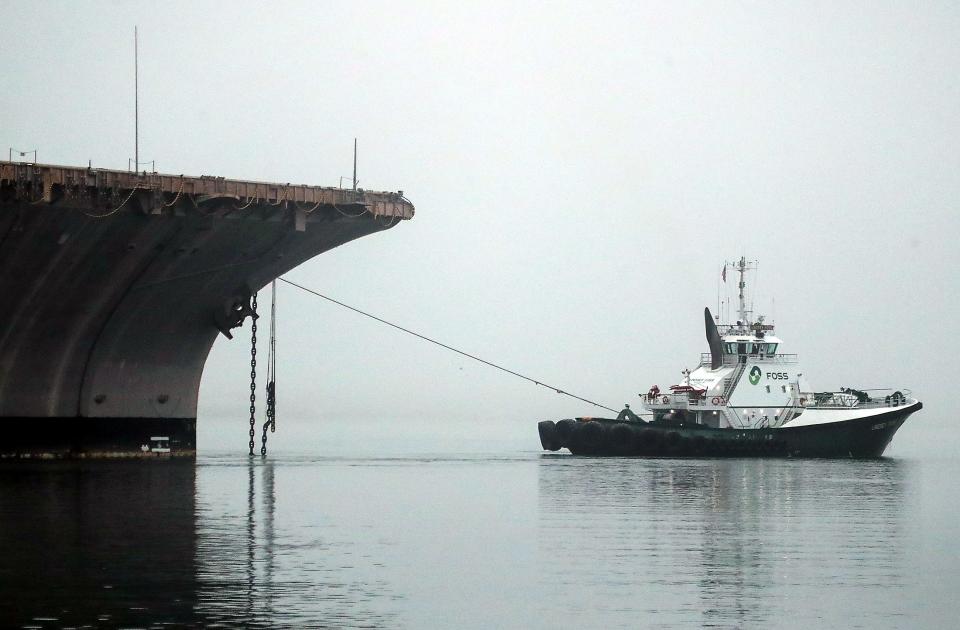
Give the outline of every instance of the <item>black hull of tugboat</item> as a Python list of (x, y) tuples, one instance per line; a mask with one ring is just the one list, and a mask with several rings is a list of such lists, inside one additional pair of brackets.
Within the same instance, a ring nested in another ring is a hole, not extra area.
[(921, 402), (862, 418), (814, 425), (782, 428), (740, 429), (717, 429), (694, 424), (678, 424), (663, 422), (620, 422), (612, 419), (545, 421), (539, 423), (541, 443), (545, 450), (554, 451), (566, 448), (575, 455), (598, 456), (697, 457), (793, 457), (816, 458), (876, 458), (881, 456), (897, 431), (910, 414), (923, 408)]

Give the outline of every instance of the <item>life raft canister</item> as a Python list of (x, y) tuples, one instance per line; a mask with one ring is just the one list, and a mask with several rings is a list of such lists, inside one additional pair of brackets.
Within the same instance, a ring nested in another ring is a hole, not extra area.
[(713, 397), (711, 401), (714, 406), (722, 405), (726, 402), (722, 396), (716, 396), (718, 397)]

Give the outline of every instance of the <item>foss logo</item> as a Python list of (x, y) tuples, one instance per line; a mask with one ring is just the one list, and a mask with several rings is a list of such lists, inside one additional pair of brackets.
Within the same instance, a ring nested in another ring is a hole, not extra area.
[[(759, 366), (753, 366), (748, 375), (749, 381), (751, 385), (757, 385), (760, 381), (763, 374)], [(785, 372), (766, 372), (766, 380), (787, 380), (790, 376)]]

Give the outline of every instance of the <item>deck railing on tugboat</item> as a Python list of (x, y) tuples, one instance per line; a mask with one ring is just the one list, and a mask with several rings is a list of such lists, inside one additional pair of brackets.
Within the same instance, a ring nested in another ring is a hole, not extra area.
[(652, 399), (646, 394), (645, 399), (649, 403), (660, 405), (669, 405), (675, 408), (717, 408), (723, 406), (714, 404), (706, 397), (695, 397), (689, 396), (687, 392), (681, 393), (671, 393), (661, 394)]
[(911, 396), (912, 392), (908, 389), (897, 390), (888, 389), (871, 391), (887, 391), (892, 393), (884, 396), (871, 396), (867, 401), (860, 401), (855, 396), (841, 392), (830, 392), (831, 396), (824, 401), (806, 405), (807, 408), (831, 409), (848, 409), (852, 408), (863, 409), (890, 407), (899, 407), (915, 403), (916, 399)]
[[(766, 359), (776, 359), (778, 363), (791, 364), (798, 363), (798, 354), (778, 354), (772, 355), (762, 355)], [(732, 354), (723, 354), (723, 365), (733, 365), (738, 363), (738, 355)], [(708, 353), (701, 353), (701, 359), (700, 366), (710, 366), (712, 354)], [(761, 355), (746, 355), (753, 358), (760, 358)]]

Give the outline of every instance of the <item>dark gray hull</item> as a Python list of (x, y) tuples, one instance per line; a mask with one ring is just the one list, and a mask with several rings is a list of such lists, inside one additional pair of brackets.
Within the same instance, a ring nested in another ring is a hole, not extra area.
[(310, 258), (358, 238), (377, 233), (413, 216), (413, 205), (399, 194), (251, 182), (213, 177), (191, 177), (0, 162), (0, 450), (0, 457), (138, 457), (148, 452), (193, 457), (200, 380), (209, 351), (219, 335), (227, 336), (252, 315), (252, 295), (272, 280)]
[(4, 435), (0, 444), (0, 459), (48, 459), (196, 457), (196, 418), (150, 418), (136, 417), (114, 418), (45, 418), (27, 417), (23, 418), (4, 418)]
[(785, 428), (739, 429), (717, 429), (695, 424), (677, 424), (662, 422), (621, 422), (611, 419), (592, 419), (588, 421), (563, 420), (558, 423), (546, 421), (539, 423), (540, 442), (545, 450), (554, 451), (566, 448), (575, 455), (604, 456), (691, 457), (795, 457), (818, 458), (880, 458), (896, 432), (911, 414), (923, 408), (921, 402), (916, 403), (891, 409), (868, 417), (825, 424)]

